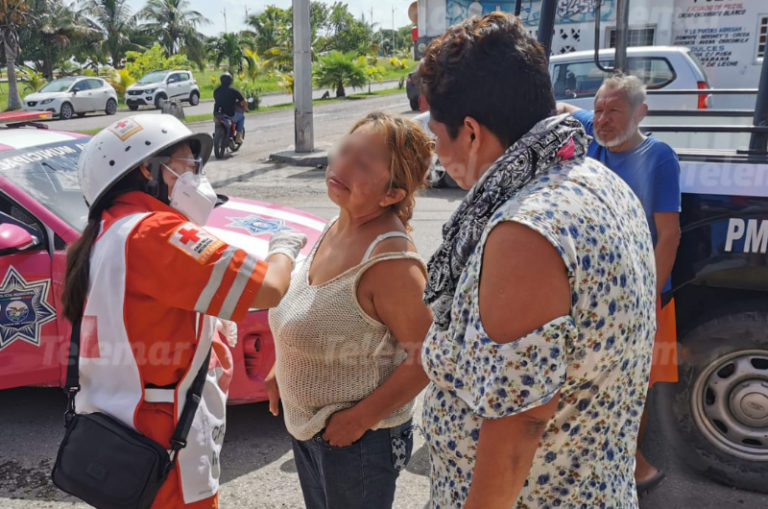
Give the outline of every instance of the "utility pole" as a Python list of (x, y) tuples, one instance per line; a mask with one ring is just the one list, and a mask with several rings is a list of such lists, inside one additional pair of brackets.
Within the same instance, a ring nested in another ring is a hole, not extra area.
[(227, 33), (228, 33), (227, 22), (227, 16), (226, 9), (225, 7), (222, 11), (224, 22), (224, 28), (225, 28), (224, 32)]
[(312, 81), (311, 46), (310, 35), (310, 5), (309, 0), (293, 0), (293, 21), (294, 53), (293, 57), (294, 69), (294, 93), (295, 137), (295, 151), (300, 154), (314, 151), (313, 122)]
[(396, 53), (397, 45), (397, 40), (395, 28), (395, 10), (393, 5), (392, 8), (392, 40), (393, 54)]

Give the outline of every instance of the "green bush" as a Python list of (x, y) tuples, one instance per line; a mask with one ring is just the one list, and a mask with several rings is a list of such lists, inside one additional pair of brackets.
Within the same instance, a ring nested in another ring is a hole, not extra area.
[(170, 57), (166, 57), (163, 48), (157, 43), (149, 49), (143, 52), (130, 51), (126, 52), (126, 64), (125, 68), (132, 78), (136, 81), (151, 71), (190, 68), (191, 64), (186, 55), (182, 54), (177, 54)]
[(258, 109), (261, 102), (261, 88), (253, 85), (244, 85), (238, 89), (246, 100), (253, 98), (253, 103), (249, 103), (249, 110), (254, 110)]
[(108, 83), (114, 88), (118, 95), (118, 97), (123, 97), (126, 89), (136, 81), (126, 68), (117, 70), (111, 68), (108, 74), (105, 78)]

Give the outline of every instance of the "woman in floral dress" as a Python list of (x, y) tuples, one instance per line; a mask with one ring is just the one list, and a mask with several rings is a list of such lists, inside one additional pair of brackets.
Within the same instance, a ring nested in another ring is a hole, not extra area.
[(425, 395), (423, 425), (431, 457), (432, 507), (444, 508), (638, 507), (633, 475), (636, 437), (646, 392), (655, 324), (655, 268), (650, 234), (641, 205), (629, 187), (602, 164), (584, 157), (588, 140), (579, 122), (569, 115), (552, 116), (555, 108), (545, 54), (517, 18), (496, 13), (455, 26), (429, 46), (420, 71), (441, 164), (468, 193), (443, 230), (443, 242), (431, 260), (425, 299), (432, 307), (435, 321), (424, 343), (422, 359), (431, 383)]

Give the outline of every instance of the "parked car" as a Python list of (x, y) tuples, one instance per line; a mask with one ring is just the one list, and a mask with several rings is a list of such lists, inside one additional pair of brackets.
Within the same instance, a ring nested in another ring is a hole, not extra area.
[(114, 88), (107, 82), (101, 78), (82, 76), (74, 76), (56, 79), (50, 82), (39, 91), (25, 97), (23, 101), (23, 110), (28, 111), (40, 111), (49, 112), (64, 120), (70, 119), (74, 114), (81, 117), (90, 112), (102, 111), (109, 115), (113, 115), (117, 110), (117, 94)]
[[(436, 153), (433, 153), (429, 174), (427, 182), (430, 187), (448, 187), (455, 188), (460, 187), (453, 179), (447, 172), (440, 162)], [(413, 117), (412, 120), (419, 123), (424, 130), (434, 139), (436, 138), (429, 128), (430, 113), (427, 111)]]
[(151, 105), (158, 109), (161, 109), (162, 102), (167, 100), (186, 101), (193, 105), (198, 105), (200, 98), (200, 90), (190, 70), (161, 70), (148, 73), (137, 82), (126, 89), (125, 101), (130, 110), (134, 111), (143, 105)]
[[(641, 79), (648, 90), (708, 89), (709, 85), (707, 77), (702, 67), (688, 48), (675, 46), (643, 46), (627, 48), (627, 60), (629, 73)], [(580, 51), (551, 57), (549, 65), (553, 88), (556, 100), (565, 102), (584, 109), (592, 109), (595, 95), (607, 74), (594, 63), (594, 51)], [(650, 110), (708, 109), (710, 94), (695, 95), (648, 95), (647, 102)], [(614, 63), (614, 49), (600, 49), (599, 59), (603, 67), (612, 67)]]
[[(87, 221), (87, 208), (78, 185), (76, 165), (80, 152), (89, 139), (86, 135), (29, 127), (5, 128), (0, 126), (0, 282), (0, 389), (24, 386), (62, 386), (65, 380), (70, 324), (59, 313), (65, 270), (66, 246), (78, 238)], [(229, 244), (241, 247), (262, 258), (266, 256), (270, 234), (283, 230), (296, 230), (308, 235), (308, 243), (297, 263), (302, 263), (325, 225), (325, 221), (304, 212), (266, 203), (221, 196), (205, 228)], [(253, 309), (238, 325), (238, 343), (233, 349), (234, 372), (228, 400), (234, 404), (267, 400), (264, 380), (274, 361), (274, 348), (266, 311)], [(34, 120), (29, 114), (0, 114), (0, 123)]]
[(413, 111), (420, 111), (420, 85), (418, 73), (418, 65), (415, 70), (408, 74), (406, 81), (406, 92), (410, 106)]

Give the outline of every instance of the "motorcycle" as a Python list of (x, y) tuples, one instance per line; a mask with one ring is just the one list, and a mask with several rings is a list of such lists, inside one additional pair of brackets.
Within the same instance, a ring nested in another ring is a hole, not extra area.
[(229, 149), (232, 153), (240, 149), (242, 142), (238, 143), (236, 140), (236, 124), (232, 118), (223, 114), (217, 114), (214, 119), (215, 125), (215, 129), (213, 137), (214, 147), (214, 154), (217, 159), (222, 159), (225, 155), (226, 150)]

